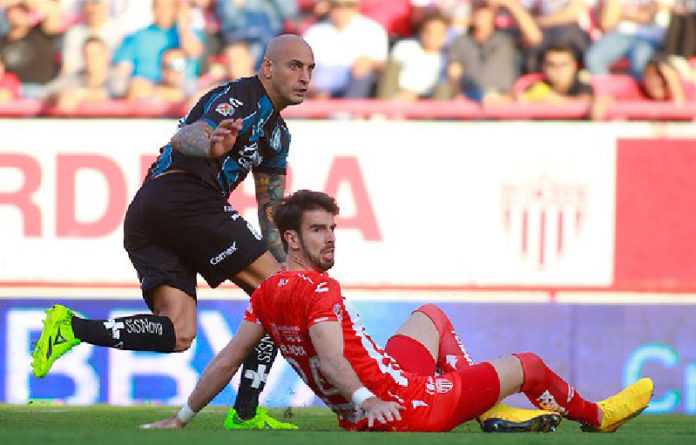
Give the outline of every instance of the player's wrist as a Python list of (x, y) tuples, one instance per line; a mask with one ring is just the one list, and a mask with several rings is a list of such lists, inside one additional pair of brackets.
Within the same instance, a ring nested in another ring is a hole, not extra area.
[(354, 405), (360, 408), (366, 400), (370, 398), (376, 397), (370, 390), (363, 386), (354, 391), (352, 395), (351, 399)]
[(186, 425), (196, 416), (197, 412), (192, 410), (187, 402), (180, 410), (176, 415), (176, 419), (184, 425)]

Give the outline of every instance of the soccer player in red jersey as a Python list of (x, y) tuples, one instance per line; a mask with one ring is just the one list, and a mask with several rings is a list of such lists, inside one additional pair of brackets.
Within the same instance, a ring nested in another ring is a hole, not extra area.
[(460, 424), (483, 415), (508, 395), (522, 391), (537, 408), (553, 411), (538, 428), (553, 426), (558, 414), (582, 423), (584, 431), (611, 432), (638, 414), (647, 406), (654, 390), (651, 379), (642, 379), (605, 401), (594, 403), (585, 400), (567, 383), (556, 374), (535, 354), (524, 353), (476, 364), (471, 361), (445, 313), (434, 305), (424, 305), (417, 309), (389, 340), (384, 350), (375, 344), (362, 325), (358, 314), (342, 296), (339, 283), (325, 273), (334, 265), (335, 241), (335, 218), (338, 208), (333, 198), (323, 193), (301, 190), (283, 200), (274, 212), (274, 221), (280, 231), (287, 254), (288, 269), (266, 279), (253, 294), (245, 318), (235, 336), (207, 367), (186, 404), (176, 416), (143, 426), (147, 428), (182, 428), (226, 386), (248, 353), (267, 332), (283, 355), (308, 386), (337, 414), (340, 426), (347, 430), (395, 431), (448, 431)]

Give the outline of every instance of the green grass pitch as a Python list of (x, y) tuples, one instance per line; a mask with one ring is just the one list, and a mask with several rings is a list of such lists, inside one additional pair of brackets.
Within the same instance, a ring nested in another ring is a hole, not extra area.
[[(564, 420), (557, 432), (545, 434), (483, 434), (475, 421), (462, 425), (452, 432), (435, 434), (407, 433), (349, 433), (338, 430), (335, 416), (327, 408), (311, 408), (293, 409), (292, 421), (301, 427), (301, 431), (254, 431), (234, 432), (221, 429), (227, 409), (215, 407), (205, 408), (184, 431), (155, 431), (137, 430), (137, 425), (173, 414), (178, 410), (172, 407), (127, 407), (93, 406), (89, 407), (0, 405), (0, 445), (23, 444), (43, 445), (47, 444), (134, 445), (142, 444), (191, 445), (202, 445), (243, 443), (249, 445), (275, 444), (290, 445), (340, 445), (346, 443), (358, 443), (362, 445), (411, 444), (565, 444), (575, 445), (590, 444), (647, 444), (652, 445), (681, 444), (696, 444), (696, 418), (692, 416), (643, 414), (615, 433), (606, 435), (582, 433), (576, 423)], [(282, 419), (284, 409), (270, 409), (272, 415)]]

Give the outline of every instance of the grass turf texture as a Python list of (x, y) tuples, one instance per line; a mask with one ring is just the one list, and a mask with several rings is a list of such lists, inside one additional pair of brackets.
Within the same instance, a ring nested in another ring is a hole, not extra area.
[[(346, 443), (358, 443), (365, 445), (434, 443), (441, 444), (574, 444), (645, 444), (655, 445), (696, 443), (696, 419), (692, 416), (668, 415), (642, 415), (621, 428), (617, 433), (605, 435), (582, 433), (576, 423), (564, 420), (557, 432), (546, 434), (539, 433), (519, 434), (483, 434), (475, 421), (462, 425), (452, 432), (439, 434), (403, 433), (349, 433), (338, 430), (335, 416), (326, 408), (292, 409), (294, 416), (289, 420), (301, 427), (301, 431), (226, 431), (221, 428), (227, 409), (216, 407), (205, 408), (184, 431), (149, 431), (136, 429), (137, 425), (174, 414), (178, 408), (166, 407), (125, 407), (93, 406), (89, 407), (0, 405), (0, 444), (52, 444), (56, 443), (110, 445), (164, 444), (169, 445), (205, 445), (234, 443), (298, 445), (312, 443), (328, 443), (335, 445)], [(283, 409), (269, 409), (271, 415), (283, 419)]]

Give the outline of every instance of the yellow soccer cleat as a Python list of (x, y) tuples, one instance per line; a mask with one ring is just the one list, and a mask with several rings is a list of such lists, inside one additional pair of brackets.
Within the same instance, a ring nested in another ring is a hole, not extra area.
[(651, 379), (647, 378), (643, 378), (623, 390), (617, 394), (597, 403), (603, 415), (601, 424), (599, 428), (588, 424), (583, 424), (582, 430), (586, 432), (595, 432), (608, 433), (616, 431), (622, 425), (638, 415), (647, 407), (653, 394), (654, 385)]
[(481, 415), (478, 420), (484, 432), (551, 432), (555, 431), (561, 421), (561, 416), (557, 413), (552, 411), (523, 409), (512, 407), (499, 403)]
[(47, 315), (44, 321), (44, 328), (32, 354), (33, 358), (32, 365), (34, 375), (39, 378), (45, 377), (56, 360), (81, 342), (75, 337), (72, 328), (71, 323), (74, 313), (65, 307), (60, 305), (55, 305), (45, 312)]
[(239, 417), (235, 409), (231, 407), (222, 427), (228, 429), (235, 429), (258, 430), (268, 429), (283, 430), (294, 430), (299, 428), (296, 425), (279, 421), (271, 417), (268, 413), (265, 407), (257, 407), (255, 416), (251, 419), (243, 420)]

